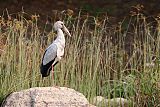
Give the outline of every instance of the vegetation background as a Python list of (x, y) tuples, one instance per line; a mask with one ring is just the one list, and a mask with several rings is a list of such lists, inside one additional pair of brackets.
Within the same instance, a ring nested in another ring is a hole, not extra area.
[(77, 15), (80, 9), (90, 14), (95, 15), (102, 13), (106, 13), (110, 16), (115, 17), (115, 20), (122, 20), (130, 11), (132, 6), (134, 6), (138, 4), (140, 4), (144, 6), (144, 10), (143, 12), (149, 16), (150, 15), (154, 15), (154, 16), (159, 14), (160, 8), (159, 4), (160, 2), (159, 0), (112, 0), (100, 0), (102, 1), (96, 0), (82, 0), (80, 1), (74, 0), (34, 0), (0, 0), (0, 14), (1, 12), (1, 15), (6, 7), (11, 14), (16, 13), (21, 11), (23, 7), (26, 12), (32, 14), (39, 14), (43, 20), (46, 20), (46, 15), (51, 16), (54, 14), (54, 10), (58, 10), (60, 11), (68, 9), (70, 9), (74, 11), (76, 15)]
[[(96, 0), (81, 1), (81, 2), (74, 0), (65, 1), (47, 0), (0, 0), (0, 78), (0, 100), (1, 102), (9, 93), (32, 87), (43, 86), (51, 86), (53, 83), (60, 86), (64, 86), (73, 88), (83, 93), (91, 102), (95, 96), (100, 95), (109, 98), (123, 97), (130, 101), (130, 106), (141, 107), (156, 107), (160, 106), (160, 77), (159, 79), (160, 74), (159, 70), (160, 48), (160, 4), (158, 0), (136, 0), (132, 1), (128, 0), (103, 0), (100, 2)], [(73, 36), (72, 38), (65, 37), (67, 42), (65, 53), (65, 55), (61, 63), (56, 66), (56, 70), (55, 81), (51, 81), (51, 77), (46, 78), (44, 84), (42, 83), (39, 71), (39, 67), (44, 50), (52, 41), (56, 37), (53, 28), (53, 23), (58, 19), (63, 20)]]

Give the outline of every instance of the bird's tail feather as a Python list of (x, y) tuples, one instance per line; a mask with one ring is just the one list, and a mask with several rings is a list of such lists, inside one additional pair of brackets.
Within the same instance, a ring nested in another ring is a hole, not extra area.
[[(53, 61), (49, 62), (49, 63), (45, 65), (44, 66), (42, 62), (40, 69), (42, 76), (42, 77), (46, 77), (49, 76), (51, 69), (52, 71), (52, 65)], [(59, 62), (56, 62), (53, 66), (54, 66)]]

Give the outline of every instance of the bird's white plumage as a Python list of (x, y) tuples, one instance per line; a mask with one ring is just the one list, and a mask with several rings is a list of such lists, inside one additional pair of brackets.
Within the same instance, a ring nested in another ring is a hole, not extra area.
[(69, 32), (65, 26), (64, 26), (63, 22), (59, 21), (57, 21), (54, 25), (54, 27), (57, 32), (57, 36), (56, 40), (54, 40), (52, 44), (47, 48), (43, 58), (43, 65), (45, 65), (51, 61), (55, 59), (55, 62), (54, 60), (53, 64), (60, 60), (61, 58), (64, 54), (65, 42), (65, 38), (62, 30), (60, 29), (63, 28), (64, 28), (64, 31), (70, 36), (71, 36)]

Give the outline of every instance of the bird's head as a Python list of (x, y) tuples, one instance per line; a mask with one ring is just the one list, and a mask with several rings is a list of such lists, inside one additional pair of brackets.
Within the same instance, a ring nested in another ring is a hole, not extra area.
[(63, 29), (66, 34), (71, 37), (71, 35), (68, 30), (65, 26), (63, 22), (61, 21), (57, 21), (56, 23), (55, 21), (54, 28), (57, 32), (58, 29)]

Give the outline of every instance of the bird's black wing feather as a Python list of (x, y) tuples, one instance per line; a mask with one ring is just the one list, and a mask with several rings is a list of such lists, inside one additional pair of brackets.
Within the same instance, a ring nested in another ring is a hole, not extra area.
[[(50, 72), (52, 68), (52, 64), (53, 64), (57, 55), (56, 56), (57, 48), (55, 45), (50, 45), (49, 49), (48, 47), (44, 54), (42, 60), (41, 66), (40, 69), (42, 76), (42, 77), (46, 77), (49, 76)], [(48, 62), (44, 64), (43, 61), (45, 60)], [(58, 62), (57, 62), (53, 65), (55, 66)]]

